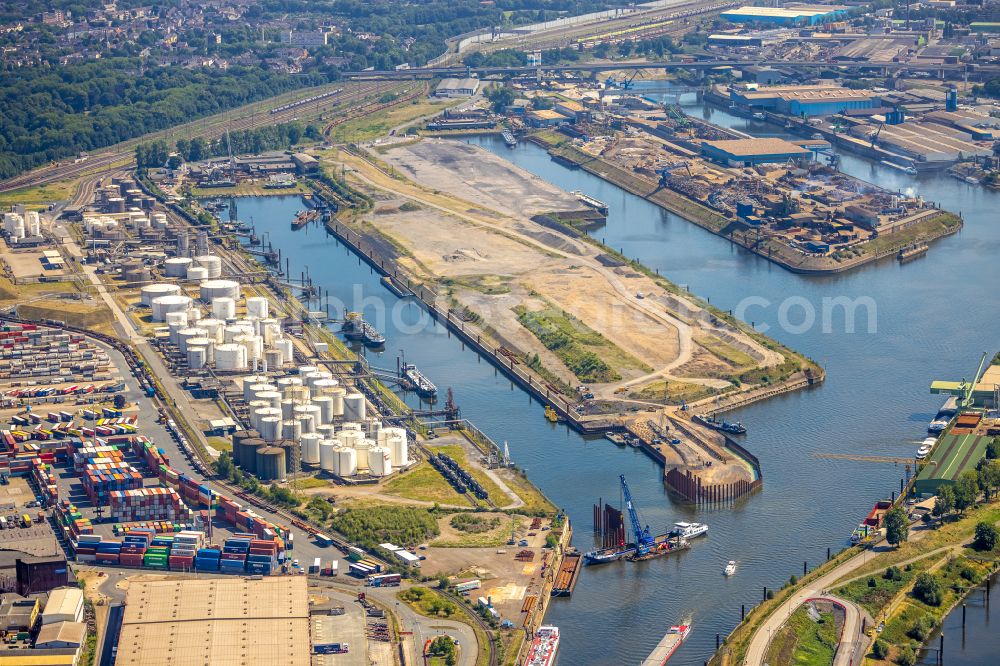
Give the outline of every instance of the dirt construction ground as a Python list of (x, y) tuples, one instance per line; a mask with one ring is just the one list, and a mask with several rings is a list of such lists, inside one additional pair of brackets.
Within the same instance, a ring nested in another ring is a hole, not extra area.
[[(618, 389), (673, 378), (722, 389), (729, 383), (716, 377), (678, 376), (702, 348), (692, 338), (713, 340), (739, 351), (754, 362), (769, 366), (783, 360), (740, 332), (721, 328), (696, 305), (669, 292), (650, 278), (606, 254), (596, 245), (534, 222), (528, 217), (537, 213), (581, 209), (574, 196), (560, 190), (483, 149), (449, 140), (425, 140), (389, 149), (380, 157), (406, 178), (391, 177), (360, 160), (348, 158), (356, 183), (381, 199), (367, 221), (404, 251), (400, 262), (420, 278), (434, 281), (450, 290), (450, 296), (483, 318), (502, 344), (528, 354), (537, 353), (543, 365), (569, 386), (581, 383), (561, 357), (543, 345), (536, 335), (522, 326), (514, 309), (530, 312), (545, 311), (580, 323), (601, 338), (594, 350), (619, 377), (592, 388), (596, 394), (612, 395)], [(739, 370), (720, 357), (722, 368)]]

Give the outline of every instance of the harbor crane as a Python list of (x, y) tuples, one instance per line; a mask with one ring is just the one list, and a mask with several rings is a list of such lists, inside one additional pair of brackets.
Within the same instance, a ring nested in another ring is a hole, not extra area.
[(639, 557), (647, 555), (651, 548), (655, 546), (655, 542), (652, 536), (648, 525), (643, 527), (639, 519), (637, 511), (624, 475), (620, 475), (620, 480), (621, 488), (632, 530), (635, 536), (635, 542), (636, 546), (635, 555)]
[(967, 408), (973, 404), (975, 388), (981, 378), (988, 355), (988, 351), (983, 353), (979, 366), (971, 382), (966, 382), (964, 378), (959, 388), (960, 394), (957, 403), (958, 409)]
[(885, 124), (883, 121), (878, 127), (870, 136), (871, 142), (870, 147), (874, 148), (875, 146), (881, 131)]

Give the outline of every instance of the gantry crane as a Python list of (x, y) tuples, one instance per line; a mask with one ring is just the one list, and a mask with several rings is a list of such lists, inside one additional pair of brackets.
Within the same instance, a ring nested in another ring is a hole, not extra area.
[(959, 388), (961, 393), (957, 402), (957, 407), (960, 409), (968, 407), (973, 404), (975, 388), (981, 378), (988, 355), (988, 352), (984, 352), (978, 368), (971, 382), (966, 382), (963, 378), (963, 381)]
[(655, 544), (648, 525), (644, 527), (642, 526), (624, 475), (620, 475), (620, 481), (622, 492), (636, 544), (635, 555), (641, 557), (648, 554), (650, 550)]

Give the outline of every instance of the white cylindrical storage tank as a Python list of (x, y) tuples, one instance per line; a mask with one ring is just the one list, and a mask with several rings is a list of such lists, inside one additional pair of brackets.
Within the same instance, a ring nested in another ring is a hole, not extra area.
[(265, 342), (269, 345), (273, 345), (281, 336), (281, 323), (275, 319), (265, 319), (260, 321), (259, 329), (259, 333), (265, 338)]
[(222, 273), (222, 262), (220, 257), (216, 255), (202, 255), (194, 257), (194, 262), (199, 266), (205, 268), (209, 278), (219, 278)]
[(353, 448), (357, 453), (357, 459), (358, 471), (368, 471), (368, 453), (371, 447), (368, 440), (360, 439)]
[(179, 311), (177, 312), (167, 312), (164, 318), (164, 320), (169, 327), (172, 324), (179, 323), (186, 328), (188, 321), (188, 311)]
[(342, 424), (341, 430), (345, 432), (362, 432), (362, 424), (357, 422), (346, 422)]
[(320, 466), (322, 470), (332, 472), (335, 464), (335, 454), (336, 442), (332, 440), (324, 440), (320, 442)]
[(276, 391), (262, 391), (256, 395), (257, 401), (266, 401), (270, 407), (280, 409), (282, 396), (280, 392)]
[(276, 370), (281, 368), (283, 364), (282, 354), (280, 350), (274, 349), (266, 349), (264, 353), (264, 362), (269, 370)]
[(405, 434), (401, 437), (392, 437), (387, 439), (386, 446), (389, 450), (392, 464), (394, 468), (400, 468), (409, 465), (408, 452), (408, 441)]
[(323, 439), (335, 439), (335, 435), (336, 427), (334, 424), (321, 424), (316, 426), (315, 431), (322, 436)]
[(301, 461), (306, 464), (312, 465), (316, 465), (320, 463), (320, 442), (323, 435), (316, 433), (303, 434), (300, 440), (301, 454)]
[(248, 366), (247, 352), (245, 347), (239, 344), (228, 343), (217, 345), (215, 350), (216, 364), (216, 368), (223, 371), (246, 370)]
[(244, 400), (249, 401), (253, 399), (253, 393), (251, 387), (263, 384), (270, 384), (270, 378), (265, 375), (256, 375), (250, 375), (243, 378), (243, 394)]
[(299, 366), (297, 370), (299, 376), (303, 377), (313, 372), (316, 372), (319, 368), (314, 365), (305, 365), (303, 366)]
[(214, 363), (214, 349), (215, 345), (214, 341), (206, 337), (202, 337), (200, 338), (191, 338), (187, 340), (187, 347), (189, 351), (194, 346), (206, 349), (206, 363), (210, 364)]
[(164, 321), (168, 312), (185, 312), (189, 309), (191, 302), (191, 298), (178, 294), (176, 295), (160, 296), (152, 300), (152, 315), (153, 321)]
[(174, 295), (178, 295), (182, 292), (180, 286), (175, 284), (159, 283), (142, 286), (140, 290), (140, 302), (144, 305), (151, 307), (153, 299), (163, 296)]
[(199, 322), (202, 318), (201, 310), (196, 307), (191, 307), (187, 312), (188, 322), (192, 324)]
[(186, 277), (188, 269), (192, 264), (192, 259), (185, 257), (173, 257), (165, 260), (164, 265), (164, 273), (167, 277), (182, 278)]
[(259, 399), (260, 394), (266, 392), (276, 392), (276, 387), (274, 384), (266, 383), (259, 383), (255, 384), (244, 384), (244, 396), (246, 400), (248, 395), (250, 400), (254, 400)]
[(310, 378), (312, 381), (310, 386), (314, 395), (332, 395), (335, 390), (339, 388), (339, 384), (338, 380), (328, 377), (323, 377), (315, 379)]
[(247, 350), (247, 354), (248, 360), (261, 360), (263, 352), (263, 341), (261, 337), (256, 335), (242, 335), (234, 339), (234, 343), (243, 345)]
[(332, 379), (332, 374), (327, 371), (322, 370), (318, 370), (308, 374), (305, 379), (305, 384), (314, 390), (314, 393), (320, 393), (319, 389), (324, 387), (328, 390), (331, 386), (328, 382), (335, 382), (334, 386), (338, 380)]
[(178, 333), (178, 340), (177, 344), (179, 349), (182, 354), (186, 354), (188, 349), (187, 344), (189, 339), (196, 338), (204, 338), (206, 331), (203, 329), (195, 327), (187, 327), (179, 330)]
[(309, 388), (301, 385), (294, 385), (286, 388), (283, 394), (285, 397), (293, 400), (300, 404), (306, 404), (310, 402), (311, 396), (311, 392)]
[(217, 319), (225, 321), (234, 319), (236, 315), (236, 301), (232, 297), (225, 297), (214, 298), (211, 302), (213, 317)]
[(257, 410), (269, 408), (270, 406), (266, 400), (253, 400), (248, 403), (248, 419), (251, 429), (256, 429), (257, 422), (261, 415), (256, 414)]
[(357, 448), (359, 444), (363, 443), (364, 439), (364, 435), (360, 431), (354, 430), (343, 430), (337, 433), (337, 437), (344, 447)]
[(291, 419), (294, 415), (294, 410), (300, 403), (290, 398), (286, 398), (280, 401), (280, 406), (282, 413), (282, 417), (286, 419)]
[(282, 439), (298, 440), (301, 436), (301, 427), (299, 422), (295, 420), (283, 420), (280, 429)]
[(348, 477), (356, 475), (358, 471), (358, 453), (353, 449), (339, 447), (334, 450), (335, 467), (337, 475), (343, 477)]
[(375, 417), (368, 417), (365, 422), (365, 431), (368, 437), (378, 443), (380, 433), (382, 426), (381, 420)]
[(240, 286), (238, 282), (231, 280), (211, 279), (200, 283), (199, 288), (200, 299), (206, 302), (212, 302), (213, 299), (226, 297), (231, 299), (238, 300), (240, 296)]
[(388, 476), (392, 471), (392, 466), (390, 453), (388, 449), (381, 447), (375, 447), (368, 450), (368, 461), (369, 471), (372, 476), (379, 477)]
[(283, 362), (286, 363), (291, 362), (293, 358), (293, 344), (291, 340), (287, 338), (283, 338), (274, 342), (274, 347), (282, 353)]
[(344, 414), (344, 398), (346, 395), (346, 390), (342, 387), (334, 387), (329, 391), (328, 395), (333, 398), (333, 414), (334, 418), (342, 418)]
[(257, 429), (263, 439), (268, 442), (273, 442), (280, 438), (280, 435), (282, 422), (280, 418), (275, 416), (266, 416), (259, 419)]
[(310, 432), (312, 432), (315, 425), (319, 423), (321, 419), (320, 408), (312, 404), (298, 404), (293, 410), (294, 417), (297, 418), (308, 415), (312, 418), (312, 422)]
[(267, 319), (269, 315), (269, 303), (267, 299), (263, 297), (248, 297), (246, 300), (246, 305), (247, 315), (249, 318), (260, 319)]
[(252, 327), (248, 325), (227, 325), (224, 330), (223, 337), (225, 342), (230, 343), (235, 342), (236, 339), (242, 336), (249, 335), (254, 335)]
[(311, 414), (300, 414), (295, 415), (300, 427), (300, 431), (302, 435), (314, 433), (315, 431), (315, 416)]
[(204, 367), (207, 362), (207, 346), (193, 346), (189, 345), (186, 353), (188, 366), (191, 369), (199, 369)]
[(366, 416), (366, 405), (364, 395), (359, 392), (352, 392), (344, 396), (344, 420), (360, 422), (365, 420)]
[(279, 421), (281, 420), (281, 411), (282, 410), (270, 407), (261, 407), (252, 411), (251, 424), (256, 430), (260, 431), (259, 423), (265, 418), (274, 418)]
[(276, 384), (283, 395), (287, 393), (290, 388), (302, 386), (302, 380), (297, 377), (285, 376), (276, 380)]
[(311, 403), (319, 409), (317, 425), (324, 424), (330, 424), (333, 420), (333, 398), (330, 396), (321, 395), (311, 397)]
[(222, 342), (222, 335), (224, 328), (224, 322), (218, 319), (213, 316), (213, 317), (201, 319), (198, 323), (199, 327), (204, 328), (207, 332), (207, 337), (218, 342)]
[(208, 279), (210, 277), (206, 268), (199, 266), (188, 266), (186, 277), (191, 280), (196, 280), (200, 281)]
[(187, 327), (185, 323), (179, 322), (175, 322), (168, 324), (168, 333), (170, 342), (175, 345), (179, 344), (179, 331)]

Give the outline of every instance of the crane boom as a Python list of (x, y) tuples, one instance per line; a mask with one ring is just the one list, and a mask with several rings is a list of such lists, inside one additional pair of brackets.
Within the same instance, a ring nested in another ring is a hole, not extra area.
[(963, 382), (962, 390), (962, 394), (959, 398), (958, 405), (959, 408), (967, 407), (972, 404), (975, 389), (982, 375), (985, 363), (988, 356), (988, 352), (984, 352), (978, 368), (971, 382), (967, 383)]
[(642, 526), (624, 475), (620, 475), (620, 480), (622, 491), (633, 532), (635, 536), (636, 550), (636, 555), (641, 556), (648, 554), (649, 550), (654, 544), (654, 540), (650, 533), (649, 527)]

